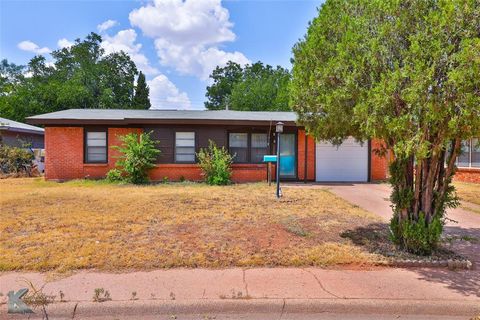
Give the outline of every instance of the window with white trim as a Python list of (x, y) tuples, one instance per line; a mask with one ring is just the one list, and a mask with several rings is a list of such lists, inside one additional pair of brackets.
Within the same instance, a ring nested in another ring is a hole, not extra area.
[(195, 132), (175, 132), (175, 162), (191, 163), (195, 163)]
[(471, 166), (476, 168), (480, 168), (480, 139), (476, 138), (478, 139), (472, 139), (472, 140), (471, 149), (472, 147), (471, 156)]
[(107, 163), (107, 131), (86, 131), (86, 138), (85, 145), (86, 149), (85, 156), (85, 163)]
[(260, 163), (263, 161), (263, 157), (269, 153), (268, 142), (268, 134), (264, 133), (252, 133), (251, 136), (251, 162), (254, 163)]
[(474, 139), (462, 141), (461, 148), (461, 152), (457, 159), (457, 166), (461, 168), (480, 168), (480, 142), (478, 138)]
[(248, 163), (248, 133), (229, 133), (229, 151), (233, 158), (234, 163)]

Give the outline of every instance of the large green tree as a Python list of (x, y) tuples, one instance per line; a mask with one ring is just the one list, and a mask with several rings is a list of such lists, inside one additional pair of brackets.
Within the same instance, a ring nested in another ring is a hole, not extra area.
[(291, 77), (289, 71), (279, 66), (275, 68), (269, 65), (265, 65), (261, 62), (257, 62), (251, 65), (247, 65), (243, 68), (239, 65), (233, 62), (229, 62), (224, 68), (218, 67), (212, 72), (211, 77), (214, 81), (212, 85), (207, 87), (207, 91), (206, 96), (208, 100), (205, 104), (206, 108), (212, 110), (218, 110), (227, 109), (234, 110), (267, 111), (286, 111), (290, 110), (289, 103), (288, 87)]
[(138, 72), (134, 63), (125, 52), (117, 52), (106, 55), (101, 45), (102, 40), (99, 35), (92, 33), (82, 40), (77, 39), (71, 47), (61, 49), (52, 52), (53, 61), (50, 65), (43, 56), (36, 56), (29, 61), (27, 68), (8, 63), (5, 59), (0, 68), (0, 114), (4, 117), (19, 121), (24, 121), (25, 117), (41, 113), (61, 110), (71, 108), (131, 108), (133, 104), (135, 76)]
[(229, 61), (225, 67), (221, 67), (217, 66), (212, 72), (210, 77), (213, 81), (212, 85), (206, 87), (206, 96), (208, 100), (205, 103), (205, 107), (210, 110), (223, 110), (227, 108), (234, 85), (242, 79), (243, 68), (235, 62)]
[(152, 106), (151, 105), (149, 97), (149, 88), (146, 82), (145, 75), (140, 71), (137, 81), (137, 84), (135, 88), (135, 94), (133, 100), (133, 108), (138, 109), (148, 109)]
[(384, 154), (388, 148), (393, 154), (390, 170), (393, 191), (391, 197), (394, 213), (391, 223), (392, 236), (395, 242), (411, 252), (428, 253), (437, 245), (444, 221), (446, 208), (457, 205), (457, 201), (451, 181), (455, 170), (455, 160), (460, 151), (461, 141), (480, 135), (480, 2), (473, 0), (327, 0), (309, 27), (306, 36), (293, 47), (294, 60), (291, 103), (301, 122), (315, 137), (339, 143), (348, 136), (364, 139), (375, 138), (382, 139), (386, 145), (377, 151)]

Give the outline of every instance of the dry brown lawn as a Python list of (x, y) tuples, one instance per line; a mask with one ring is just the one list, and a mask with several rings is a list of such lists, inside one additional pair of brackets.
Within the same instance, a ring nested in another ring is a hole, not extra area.
[(45, 182), (40, 178), (0, 180), (0, 270), (48, 270), (63, 271), (92, 268), (112, 271), (180, 267), (279, 266), (325, 266), (342, 264), (355, 265), (377, 264), (382, 258), (357, 247), (347, 238), (340, 236), (347, 230), (365, 226), (378, 220), (375, 216), (321, 189), (284, 188), (284, 197), (277, 202), (274, 195), (274, 188), (262, 183), (215, 187), (191, 183), (166, 184), (144, 186), (114, 185), (92, 181), (74, 181), (66, 183)]
[(479, 205), (480, 205), (480, 184), (476, 183), (459, 182), (455, 182), (454, 184), (457, 191), (457, 194), (461, 200), (473, 203)]

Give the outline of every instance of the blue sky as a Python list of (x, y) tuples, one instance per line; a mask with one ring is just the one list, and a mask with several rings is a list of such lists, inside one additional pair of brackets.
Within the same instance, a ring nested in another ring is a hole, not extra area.
[(18, 1), (0, 0), (0, 57), (19, 64), (25, 64), (36, 54), (43, 54), (50, 60), (49, 52), (63, 46), (67, 46), (77, 38), (83, 38), (92, 30), (102, 35), (106, 52), (123, 50), (129, 53), (139, 68), (146, 73), (151, 92), (152, 105), (157, 108), (179, 108), (202, 109), (210, 72), (217, 65), (223, 65), (230, 59), (242, 64), (259, 61), (269, 64), (290, 68), (291, 49), (294, 43), (305, 34), (309, 21), (318, 14), (316, 9), (323, 1), (307, 0), (221, 1), (215, 0), (95, 1)]

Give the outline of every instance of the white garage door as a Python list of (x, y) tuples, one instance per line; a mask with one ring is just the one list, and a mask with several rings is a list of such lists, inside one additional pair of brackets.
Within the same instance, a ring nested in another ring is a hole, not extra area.
[(352, 138), (348, 138), (338, 147), (326, 142), (316, 142), (316, 181), (331, 182), (339, 182), (343, 181), (348, 182), (364, 182), (368, 181), (368, 145), (366, 142), (362, 144), (358, 143)]

